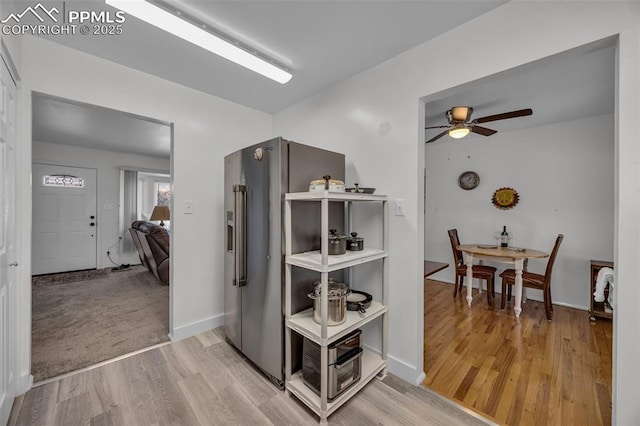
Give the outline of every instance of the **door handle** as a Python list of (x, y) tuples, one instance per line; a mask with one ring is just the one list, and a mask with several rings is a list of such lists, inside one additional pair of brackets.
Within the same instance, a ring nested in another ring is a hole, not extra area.
[(233, 285), (240, 287), (246, 286), (247, 282), (247, 214), (246, 210), (247, 194), (247, 189), (246, 185), (234, 185), (234, 219), (235, 223), (234, 230), (234, 274)]
[(9, 266), (18, 267), (19, 265), (20, 264), (16, 261), (13, 262), (8, 265)]

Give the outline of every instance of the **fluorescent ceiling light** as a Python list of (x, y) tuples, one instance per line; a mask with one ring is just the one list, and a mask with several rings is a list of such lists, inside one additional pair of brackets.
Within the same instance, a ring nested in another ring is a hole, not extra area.
[(292, 74), (205, 30), (196, 26), (169, 12), (155, 5), (143, 0), (106, 0), (106, 4), (119, 9), (133, 16), (198, 46), (282, 84), (286, 83), (292, 78)]

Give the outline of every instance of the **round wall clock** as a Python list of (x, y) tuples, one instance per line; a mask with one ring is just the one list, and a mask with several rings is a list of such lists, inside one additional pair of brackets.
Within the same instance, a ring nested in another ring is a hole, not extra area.
[(476, 188), (479, 185), (480, 181), (479, 175), (475, 172), (471, 171), (466, 171), (459, 175), (458, 184), (462, 189), (469, 190)]
[(492, 197), (492, 202), (497, 208), (505, 210), (513, 208), (519, 201), (519, 196), (515, 189), (507, 187), (503, 187), (496, 190)]

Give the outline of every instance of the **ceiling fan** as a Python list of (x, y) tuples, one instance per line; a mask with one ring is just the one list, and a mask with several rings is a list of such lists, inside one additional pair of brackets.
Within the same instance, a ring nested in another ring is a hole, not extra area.
[(473, 111), (473, 107), (461, 106), (451, 108), (445, 114), (450, 125), (424, 127), (426, 129), (447, 128), (443, 132), (426, 141), (426, 143), (434, 142), (446, 134), (454, 138), (461, 138), (465, 136), (470, 132), (476, 133), (485, 136), (491, 136), (498, 131), (483, 127), (477, 124), (519, 117), (532, 115), (532, 109), (524, 109), (487, 116), (471, 120), (471, 115)]

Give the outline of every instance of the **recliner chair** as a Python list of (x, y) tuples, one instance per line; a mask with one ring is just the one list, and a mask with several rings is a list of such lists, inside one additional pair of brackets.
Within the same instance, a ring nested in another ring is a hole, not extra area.
[(144, 221), (134, 221), (129, 230), (143, 265), (164, 284), (169, 284), (170, 240), (168, 232), (165, 228), (153, 223)]

